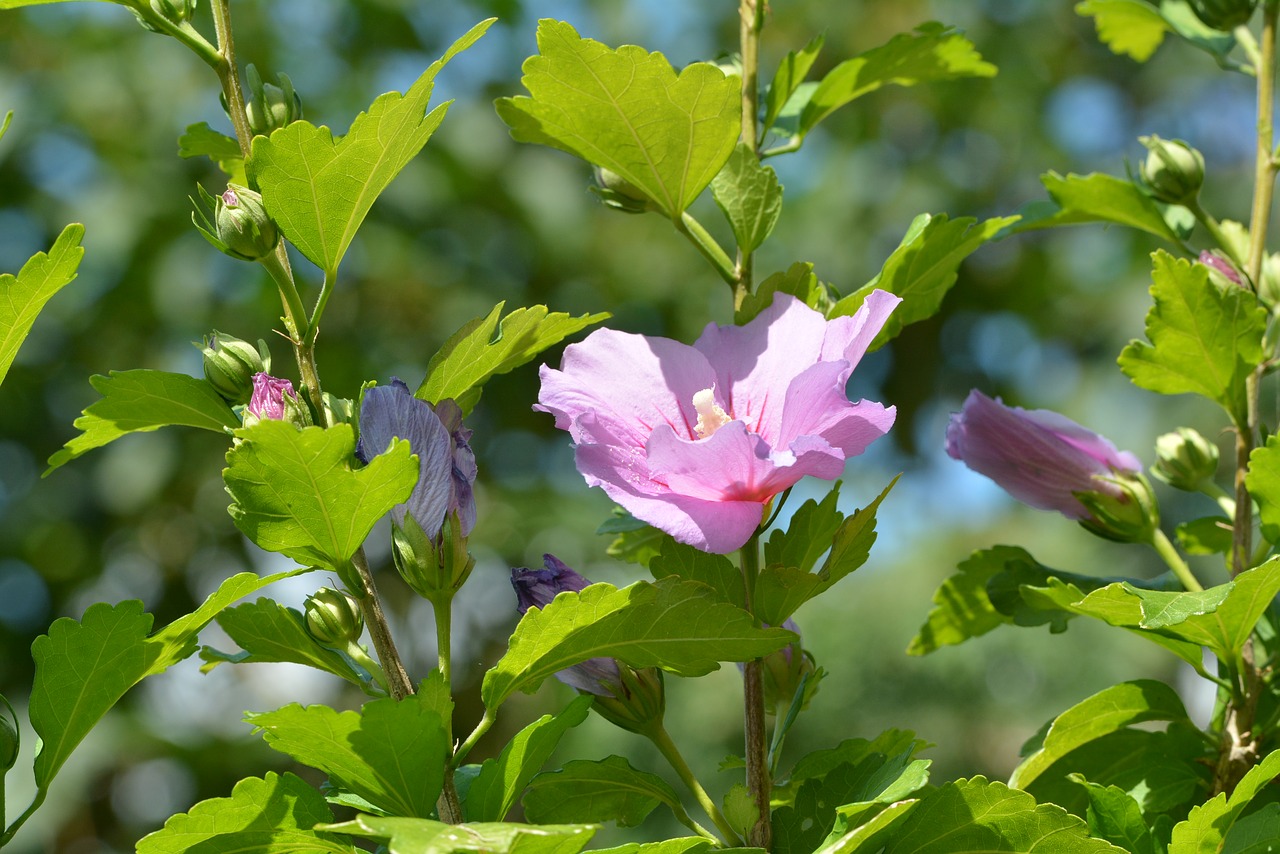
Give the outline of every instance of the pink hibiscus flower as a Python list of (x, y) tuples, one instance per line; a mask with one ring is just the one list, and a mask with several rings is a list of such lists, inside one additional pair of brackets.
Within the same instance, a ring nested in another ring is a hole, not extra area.
[(577, 466), (589, 485), (598, 486), (633, 515), (704, 551), (727, 554), (743, 546), (761, 523), (766, 503), (807, 475), (831, 480), (842, 475), (846, 458), (858, 455), (893, 425), (896, 410), (871, 401), (849, 402), (845, 389), (847, 379), (901, 298), (877, 289), (854, 315), (828, 320), (790, 295), (778, 294), (772, 305), (744, 327), (708, 325), (694, 345), (601, 328), (565, 351), (561, 371), (542, 366), (538, 410), (551, 413), (574, 440)]

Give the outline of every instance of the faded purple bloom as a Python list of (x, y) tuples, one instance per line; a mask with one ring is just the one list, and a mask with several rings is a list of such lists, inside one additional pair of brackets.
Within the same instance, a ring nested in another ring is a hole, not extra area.
[[(550, 554), (544, 554), (544, 569), (513, 568), (511, 579), (517, 598), (518, 611), (523, 616), (530, 607), (544, 608), (560, 593), (568, 591), (579, 592), (592, 583)], [(556, 677), (566, 684), (578, 690), (604, 697), (622, 696), (626, 694), (617, 662), (611, 658), (593, 658), (556, 673)]]
[(884, 291), (873, 291), (854, 315), (829, 320), (790, 295), (777, 294), (772, 305), (744, 327), (708, 325), (694, 345), (603, 329), (565, 350), (561, 371), (542, 366), (538, 410), (551, 413), (575, 443), (577, 466), (589, 485), (598, 486), (635, 516), (704, 551), (728, 554), (744, 545), (762, 521), (765, 504), (808, 474), (828, 480), (842, 475), (847, 458), (858, 455), (892, 426), (896, 411), (873, 401), (849, 402), (845, 388), (852, 371), (901, 299)]
[(959, 413), (953, 413), (946, 432), (946, 452), (995, 482), (1017, 499), (1035, 508), (1058, 511), (1072, 520), (1087, 521), (1095, 516), (1077, 497), (1076, 493), (1100, 493), (1122, 502), (1127, 500), (1124, 490), (1109, 478), (1119, 475), (1140, 476), (1143, 465), (1133, 453), (1118, 451), (1110, 441), (1057, 413), (1045, 410), (1026, 410), (1005, 405), (973, 389)]
[(296, 398), (296, 393), (289, 379), (274, 378), (263, 371), (253, 375), (253, 387), (250, 401), (247, 406), (247, 412), (260, 419), (283, 420), (285, 416), (284, 394)]
[(412, 452), (419, 457), (419, 479), (408, 501), (392, 509), (392, 516), (396, 524), (403, 527), (406, 511), (429, 538), (434, 539), (440, 530), (449, 511), (458, 511), (462, 536), (468, 535), (474, 525), (476, 515), (471, 485), (476, 475), (474, 456), (466, 442), (471, 432), (462, 427), (460, 411), (448, 410), (453, 401), (441, 402), (440, 409), (449, 413), (454, 429), (453, 434), (429, 404), (415, 397), (401, 380), (393, 377), (389, 385), (370, 388), (363, 396), (360, 413), (360, 437), (355, 454), (367, 464), (374, 456), (385, 452), (395, 437), (409, 441)]
[(1203, 250), (1197, 258), (1200, 263), (1220, 273), (1232, 282), (1238, 285), (1242, 285), (1243, 281), (1240, 273), (1231, 262), (1217, 253), (1209, 250)]

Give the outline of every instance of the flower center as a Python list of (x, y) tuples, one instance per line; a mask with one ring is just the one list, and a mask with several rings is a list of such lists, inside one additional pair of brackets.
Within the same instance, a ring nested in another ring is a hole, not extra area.
[(698, 418), (694, 431), (699, 439), (704, 439), (714, 434), (718, 429), (732, 420), (725, 410), (715, 403), (713, 389), (709, 388), (697, 392), (693, 398), (693, 404), (698, 414)]

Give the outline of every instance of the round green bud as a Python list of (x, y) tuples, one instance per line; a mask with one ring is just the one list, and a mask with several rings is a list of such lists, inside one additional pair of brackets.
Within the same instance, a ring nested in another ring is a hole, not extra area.
[(278, 229), (267, 213), (260, 194), (241, 186), (229, 184), (226, 191), (216, 200), (214, 223), (218, 240), (226, 246), (225, 251), (233, 256), (246, 260), (259, 260), (274, 250), (279, 241)]
[(597, 165), (594, 169), (596, 185), (590, 188), (606, 206), (627, 213), (641, 213), (660, 210), (643, 190), (617, 173)]
[(249, 403), (253, 390), (253, 376), (258, 373), (270, 373), (270, 357), (264, 341), (259, 340), (257, 347), (248, 342), (216, 331), (206, 337), (202, 349), (204, 375), (224, 399), (233, 405)]
[(308, 633), (322, 646), (341, 648), (358, 641), (364, 628), (364, 618), (358, 601), (347, 592), (327, 587), (319, 590), (307, 598), (304, 607), (305, 622)]
[(1178, 489), (1191, 492), (1198, 491), (1201, 484), (1212, 480), (1216, 474), (1219, 461), (1219, 451), (1216, 445), (1210, 442), (1197, 431), (1191, 428), (1181, 427), (1175, 431), (1159, 436), (1156, 441), (1157, 461), (1151, 471), (1157, 478)]
[(663, 673), (654, 667), (634, 669), (622, 662), (617, 662), (619, 674), (617, 684), (606, 686), (612, 696), (596, 695), (594, 706), (595, 711), (607, 720), (625, 730), (643, 735), (654, 732), (662, 726), (665, 709), (665, 697)]
[(276, 78), (279, 85), (264, 83), (255, 67), (251, 63), (246, 69), (249, 86), (248, 97), (246, 103), (246, 116), (251, 132), (255, 135), (268, 135), (273, 131), (302, 118), (302, 102), (292, 85), (290, 78), (285, 74), (279, 73)]
[(1211, 28), (1221, 31), (1228, 32), (1239, 26), (1247, 24), (1254, 12), (1257, 0), (1189, 0), (1194, 14), (1205, 24)]
[(1206, 164), (1201, 153), (1181, 140), (1167, 140), (1154, 135), (1139, 138), (1149, 152), (1141, 167), (1141, 176), (1154, 198), (1159, 201), (1171, 204), (1188, 204), (1195, 200), (1203, 183)]
[(4, 712), (0, 710), (0, 775), (13, 767), (17, 759), (20, 742), (18, 733)]

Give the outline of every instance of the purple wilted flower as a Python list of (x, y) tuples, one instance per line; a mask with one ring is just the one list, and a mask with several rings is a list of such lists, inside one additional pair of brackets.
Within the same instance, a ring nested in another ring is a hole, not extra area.
[(1132, 453), (1118, 450), (1110, 441), (1055, 412), (1010, 407), (973, 389), (959, 413), (953, 413), (946, 432), (946, 453), (991, 479), (1017, 499), (1035, 508), (1057, 511), (1101, 535), (1116, 539), (1140, 541), (1149, 536), (1158, 519), (1149, 485), (1142, 475), (1142, 462)]
[(565, 350), (561, 371), (542, 367), (538, 410), (551, 413), (575, 443), (577, 466), (589, 485), (598, 487), (638, 518), (705, 552), (728, 553), (744, 545), (760, 524), (766, 504), (808, 474), (829, 480), (841, 476), (848, 458), (857, 455), (892, 426), (896, 411), (873, 401), (849, 402), (845, 388), (852, 371), (901, 299), (877, 289), (854, 314), (829, 320), (790, 295), (778, 294), (769, 308), (743, 327), (708, 325), (694, 345), (603, 329)]
[[(512, 568), (511, 582), (516, 593), (518, 611), (523, 616), (530, 607), (545, 608), (559, 594), (566, 591), (579, 592), (586, 588), (591, 582), (567, 566), (551, 554), (544, 554), (544, 569)], [(593, 658), (556, 673), (559, 680), (575, 689), (603, 697), (623, 696), (625, 692), (618, 663), (613, 658)]]
[(253, 386), (250, 400), (246, 408), (248, 413), (259, 419), (281, 420), (285, 419), (285, 394), (296, 399), (296, 393), (291, 382), (287, 379), (273, 377), (263, 371), (253, 375)]
[[(370, 388), (363, 396), (360, 412), (360, 438), (356, 450), (357, 457), (367, 464), (374, 456), (386, 451), (394, 437), (406, 440), (419, 460), (419, 479), (408, 501), (392, 509), (393, 521), (403, 528), (406, 511), (430, 540), (438, 535), (448, 512), (457, 511), (463, 537), (471, 532), (476, 516), (471, 485), (476, 475), (474, 456), (467, 442), (471, 433), (462, 426), (460, 410), (450, 401), (443, 401), (436, 410), (413, 395), (402, 381), (393, 377), (389, 385)], [(447, 412), (452, 429), (441, 420), (438, 411)]]

